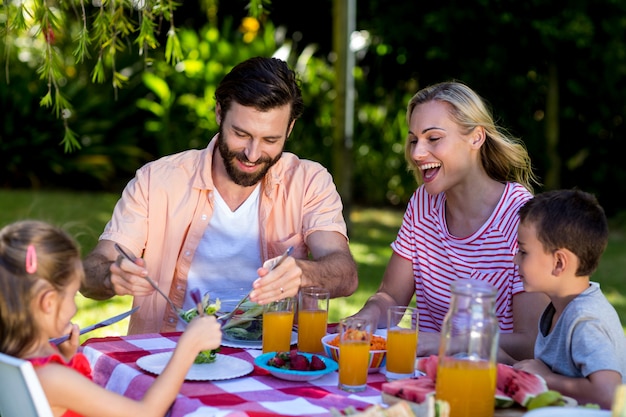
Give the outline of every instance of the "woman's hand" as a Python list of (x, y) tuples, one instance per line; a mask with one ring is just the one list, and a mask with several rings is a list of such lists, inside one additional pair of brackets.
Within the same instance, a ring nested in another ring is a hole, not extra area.
[(440, 337), (441, 337), (440, 333), (428, 332), (419, 332), (418, 338), (418, 342), (417, 357), (426, 357), (432, 355), (438, 355), (439, 351)]

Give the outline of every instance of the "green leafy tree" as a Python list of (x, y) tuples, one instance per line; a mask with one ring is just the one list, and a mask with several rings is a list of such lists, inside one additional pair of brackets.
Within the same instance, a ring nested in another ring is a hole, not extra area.
[[(64, 89), (77, 75), (77, 65), (94, 60), (90, 75), (92, 83), (103, 83), (109, 80), (116, 93), (128, 83), (129, 78), (119, 65), (119, 54), (135, 53), (142, 57), (146, 67), (158, 61), (149, 54), (154, 51), (162, 52), (164, 61), (171, 66), (179, 63), (184, 56), (174, 14), (180, 3), (174, 0), (95, 0), (88, 2), (81, 0), (50, 2), (41, 0), (21, 1), (2, 0), (0, 4), (0, 28), (4, 43), (5, 66), (7, 83), (10, 79), (8, 62), (18, 56), (27, 58), (47, 88), (40, 101), (40, 105), (52, 109), (56, 117), (63, 119), (64, 133), (61, 143), (68, 152), (81, 147), (77, 135), (70, 127), (69, 121), (74, 113), (74, 109)], [(251, 17), (257, 18), (263, 15), (269, 0), (250, 0), (246, 7)], [(214, 15), (218, 0), (201, 0), (200, 4), (209, 19)], [(162, 43), (165, 48), (159, 49)]]
[(463, 80), (489, 100), (498, 121), (524, 140), (546, 188), (579, 187), (595, 193), (610, 211), (619, 206), (618, 196), (623, 193), (626, 173), (620, 160), (626, 148), (626, 108), (623, 96), (626, 79), (626, 2), (616, 0), (566, 2), (534, 0), (524, 2), (483, 0), (464, 2), (449, 1), (424, 3), (404, 2), (392, 5), (382, 0), (370, 0), (359, 12), (361, 28), (367, 28), (371, 33), (372, 45), (361, 65), (368, 74), (367, 83), (374, 88), (360, 90), (360, 100), (367, 102), (383, 102), (393, 96), (395, 101), (429, 84), (450, 79)]
[[(175, 6), (175, 32), (183, 58), (178, 62), (165, 59), (170, 24), (165, 16), (144, 22), (140, 3), (125, 2), (126, 19), (137, 29), (124, 36), (121, 28), (117, 30), (115, 40), (103, 49), (93, 31), (83, 44), (89, 54), (80, 62), (75, 55), (82, 26), (91, 31), (99, 12), (118, 20), (113, 2), (94, 3), (62, 2), (51, 9), (65, 32), (44, 32), (28, 13), (23, 15), (31, 32), (16, 30), (16, 3), (3, 1), (0, 5), (1, 53), (6, 59), (4, 67), (9, 88), (0, 88), (0, 106), (4, 117), (0, 134), (0, 162), (3, 186), (86, 183), (116, 190), (114, 181), (124, 184), (129, 174), (143, 162), (180, 149), (203, 146), (216, 131), (212, 93), (217, 80), (238, 61), (252, 55), (282, 54), (301, 75), (307, 107), (286, 148), (332, 168), (334, 148), (338, 139), (333, 132), (337, 90), (331, 35), (333, 0), (320, 0), (304, 14), (293, 0), (276, 0), (259, 5), (268, 9), (244, 29), (244, 19), (260, 7), (247, 0), (218, 1), (185, 2)], [(420, 87), (448, 79), (462, 79), (488, 99), (499, 122), (525, 141), (537, 170), (547, 187), (578, 187), (596, 193), (610, 214), (620, 207), (619, 196), (626, 191), (626, 171), (620, 158), (626, 151), (626, 107), (623, 96), (626, 80), (626, 5), (622, 0), (585, 0), (566, 4), (555, 1), (478, 0), (467, 2), (391, 2), (372, 0), (358, 3), (356, 28), (366, 45), (356, 53), (352, 193), (355, 204), (390, 204), (404, 206), (415, 187), (413, 177), (406, 172), (403, 151), (406, 129), (405, 113), (408, 100)], [(36, 75), (49, 48), (63, 58), (56, 84)], [(63, 155), (55, 150), (69, 125), (77, 133), (80, 150)], [(135, 42), (143, 24), (153, 22), (157, 48)], [(68, 103), (77, 106), (66, 113), (62, 104), (56, 120), (54, 101), (57, 87)], [(105, 80), (94, 79), (100, 56)], [(51, 91), (51, 111), (39, 103)], [(162, 3), (152, 3), (148, 9), (160, 13)]]

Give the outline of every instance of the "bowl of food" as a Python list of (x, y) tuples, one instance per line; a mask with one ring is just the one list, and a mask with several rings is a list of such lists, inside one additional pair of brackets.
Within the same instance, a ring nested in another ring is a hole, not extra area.
[[(370, 344), (370, 351), (368, 372), (373, 373), (378, 372), (386, 363), (386, 338), (379, 335), (373, 335)], [(327, 356), (337, 362), (339, 361), (339, 334), (328, 334), (322, 338), (322, 342), (326, 356)]]
[(263, 306), (248, 301), (243, 303), (231, 317), (226, 321), (222, 327), (222, 337), (233, 342), (260, 342), (262, 339), (262, 330)]
[(266, 370), (272, 375), (277, 378), (292, 381), (310, 381), (321, 377), (327, 374), (338, 370), (338, 365), (336, 361), (320, 355), (295, 351), (294, 349), (289, 352), (269, 352), (256, 357), (254, 362), (256, 366)]

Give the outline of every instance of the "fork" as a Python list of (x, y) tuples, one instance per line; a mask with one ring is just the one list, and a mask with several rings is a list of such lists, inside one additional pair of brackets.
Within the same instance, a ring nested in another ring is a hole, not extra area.
[[(252, 288), (238, 303), (230, 312), (217, 317), (217, 320), (221, 321), (223, 320), (225, 321), (231, 318), (235, 314), (238, 309), (245, 301), (249, 296), (252, 291)], [(269, 271), (273, 270), (281, 264), (292, 252), (294, 248), (291, 245), (277, 260), (274, 265), (269, 268)]]
[[(164, 299), (168, 302), (170, 306), (178, 316), (181, 319), (184, 311), (176, 306), (176, 305), (158, 286), (148, 275), (144, 277), (157, 292), (164, 297)], [(130, 261), (134, 263), (136, 258), (135, 256), (125, 251), (119, 244), (115, 243), (114, 245), (117, 251), (123, 256)]]
[(196, 307), (197, 311), (200, 316), (204, 315), (204, 310), (202, 301), (202, 297), (198, 288), (195, 288), (191, 290), (191, 297), (195, 304), (196, 302)]

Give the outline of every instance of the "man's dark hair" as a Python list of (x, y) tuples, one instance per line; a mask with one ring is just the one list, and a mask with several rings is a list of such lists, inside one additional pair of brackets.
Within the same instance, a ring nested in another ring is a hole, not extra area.
[(220, 105), (222, 113), (225, 117), (233, 101), (245, 107), (253, 107), (260, 111), (266, 111), (286, 105), (291, 105), (290, 123), (299, 118), (302, 114), (304, 107), (300, 85), (295, 72), (289, 68), (285, 61), (275, 58), (253, 57), (237, 65), (222, 79), (215, 92), (216, 103)]

